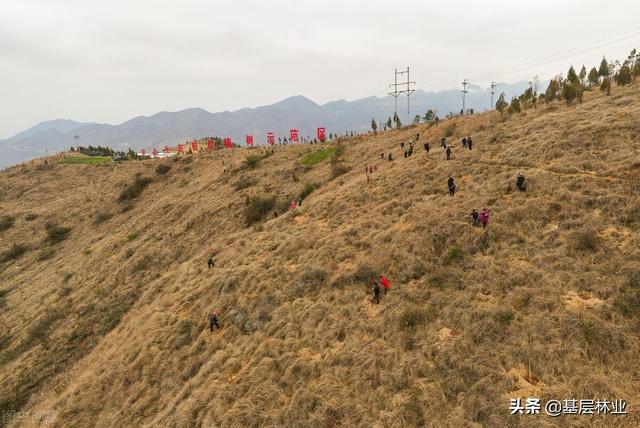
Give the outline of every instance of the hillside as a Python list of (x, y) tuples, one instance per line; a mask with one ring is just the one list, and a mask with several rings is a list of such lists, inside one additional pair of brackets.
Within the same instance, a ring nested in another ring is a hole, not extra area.
[[(267, 106), (212, 113), (200, 108), (191, 108), (175, 112), (161, 112), (148, 117), (139, 116), (117, 125), (55, 121), (44, 122), (5, 140), (0, 140), (0, 169), (34, 158), (44, 156), (47, 150), (52, 153), (69, 150), (70, 146), (108, 146), (117, 150), (140, 149), (145, 147), (149, 153), (154, 146), (159, 149), (167, 144), (174, 146), (187, 140), (211, 136), (230, 137), (243, 146), (246, 133), (253, 134), (257, 142), (266, 143), (266, 133), (273, 131), (278, 136), (288, 136), (290, 129), (294, 127), (300, 130), (300, 136), (314, 138), (317, 127), (325, 127), (328, 133), (351, 131), (369, 131), (372, 117), (379, 121), (386, 121), (394, 107), (394, 99), (390, 96), (365, 98), (352, 101), (339, 100), (320, 105), (302, 96), (293, 96)], [(460, 108), (460, 92), (456, 89), (437, 92), (416, 91), (412, 96), (412, 119), (417, 114), (423, 115), (429, 109), (436, 109), (442, 118), (451, 111), (457, 112)], [(475, 89), (467, 95), (467, 106), (480, 111), (488, 108), (489, 98), (488, 90)], [(498, 88), (509, 96), (521, 94), (528, 85), (525, 81), (513, 84), (499, 84)], [(403, 106), (401, 118), (405, 122), (406, 114)], [(399, 105), (406, 106), (403, 99)]]
[[(502, 119), (496, 111), (396, 131), (342, 140), (336, 161), (304, 158), (320, 145), (279, 147), (251, 168), (242, 164), (248, 154), (260, 155), (264, 149), (218, 152), (172, 160), (168, 173), (155, 172), (160, 160), (90, 165), (35, 161), (1, 172), (0, 236), (0, 411), (23, 410), (28, 417), (14, 424), (46, 426), (468, 426), (568, 426), (639, 426), (640, 290), (640, 89), (637, 84), (606, 96), (597, 91), (585, 93), (584, 104), (568, 107), (558, 102)], [(509, 416), (510, 397), (553, 399), (627, 399), (627, 416)], [(270, 209), (266, 221), (246, 226), (245, 213), (254, 196), (276, 197), (277, 219)], [(391, 289), (378, 306), (371, 304), (372, 278), (383, 273), (391, 279)], [(471, 227), (468, 213), (487, 207), (492, 214), (487, 229)], [(318, 185), (295, 211), (284, 211), (289, 201), (311, 183)], [(404, 159), (399, 145), (419, 132), (421, 137), (413, 157)], [(218, 309), (223, 329), (210, 335), (207, 318), (212, 308)], [(438, 140), (451, 133), (452, 161), (446, 161)], [(527, 175), (527, 193), (514, 190), (518, 170)], [(448, 197), (446, 183), (449, 175), (457, 179), (458, 193)], [(459, 139), (472, 134), (474, 150), (462, 150)], [(378, 166), (368, 184), (363, 169), (369, 164)], [(213, 254), (217, 266), (207, 270), (207, 258)], [(433, 146), (428, 156), (421, 148), (426, 140)], [(380, 153), (391, 153), (395, 161), (380, 160)]]

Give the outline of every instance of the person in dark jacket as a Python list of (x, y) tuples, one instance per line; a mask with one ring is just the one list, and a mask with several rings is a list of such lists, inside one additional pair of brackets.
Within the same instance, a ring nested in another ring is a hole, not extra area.
[(469, 150), (472, 150), (472, 146), (473, 142), (470, 136), (468, 136), (467, 139), (467, 146)]
[(463, 148), (466, 148), (467, 146), (467, 139), (468, 138), (464, 137), (463, 136), (462, 143)]
[(209, 269), (215, 266), (214, 263), (212, 256), (210, 256), (207, 263), (208, 263), (208, 267)]
[(449, 177), (448, 182), (448, 188), (450, 196), (454, 196), (456, 190), (456, 186), (457, 187), (453, 178), (451, 177)]
[(448, 160), (450, 160), (451, 156), (451, 151), (450, 147), (447, 147), (446, 152), (447, 161)]
[(220, 329), (219, 321), (218, 319), (216, 310), (213, 310), (209, 317), (210, 328), (210, 332), (213, 332), (215, 328), (216, 329)]
[(380, 286), (378, 280), (375, 280), (373, 290), (372, 290), (374, 295), (373, 300), (376, 304), (379, 304), (380, 298)]
[(476, 227), (479, 226), (479, 222), (480, 222), (479, 218), (479, 214), (476, 209), (473, 209), (471, 213), (471, 219), (472, 225)]
[(428, 153), (429, 153), (430, 147), (429, 143), (428, 142), (424, 144), (424, 150)]
[(519, 172), (517, 176), (516, 187), (521, 191), (525, 191), (526, 189), (525, 182), (525, 178), (522, 172)]

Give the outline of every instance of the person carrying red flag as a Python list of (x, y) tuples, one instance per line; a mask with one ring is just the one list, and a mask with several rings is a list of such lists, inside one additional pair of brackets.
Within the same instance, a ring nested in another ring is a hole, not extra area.
[(390, 283), (388, 278), (384, 275), (380, 275), (379, 278), (382, 285), (384, 289), (384, 294), (386, 295), (390, 287)]

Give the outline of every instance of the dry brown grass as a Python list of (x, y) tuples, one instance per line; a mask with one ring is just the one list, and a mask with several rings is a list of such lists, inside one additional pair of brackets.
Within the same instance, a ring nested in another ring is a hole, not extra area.
[[(635, 85), (606, 96), (597, 91), (586, 93), (583, 105), (568, 108), (561, 102), (500, 120), (499, 113), (473, 115), (414, 128), (345, 140), (337, 159), (304, 167), (301, 160), (321, 146), (287, 146), (247, 168), (247, 150), (195, 155), (176, 162), (171, 172), (148, 182), (124, 211), (118, 195), (137, 177), (152, 177), (158, 164), (152, 160), (101, 166), (51, 164), (37, 171), (38, 160), (0, 173), (3, 185), (0, 209), (17, 219), (1, 236), (0, 254), (19, 244), (29, 249), (25, 255), (0, 264), (0, 410), (56, 411), (54, 426), (468, 426), (522, 426), (533, 424), (638, 426), (640, 266), (637, 161), (640, 157), (640, 89)], [(630, 414), (622, 419), (576, 417), (531, 419), (508, 417), (508, 398), (530, 393), (547, 398), (627, 398)], [(428, 156), (420, 150), (405, 160), (398, 145), (418, 132), (435, 147)], [(378, 306), (370, 304), (372, 279), (382, 272), (390, 278), (393, 286)], [(273, 204), (246, 226), (247, 198), (275, 198)], [(72, 229), (63, 244), (47, 245), (45, 223)], [(490, 224), (486, 230), (468, 225), (471, 208), (491, 210)], [(208, 332), (207, 313), (217, 308), (223, 328), (213, 336)], [(453, 143), (453, 160), (446, 162), (437, 142), (447, 133)], [(516, 172), (524, 171), (528, 184), (526, 194), (513, 190)], [(282, 212), (282, 206), (303, 192), (304, 204), (294, 212)], [(469, 133), (475, 139), (474, 151), (463, 150), (457, 140)], [(454, 197), (447, 196), (446, 179), (455, 176), (459, 189)], [(363, 172), (365, 163), (379, 166), (368, 184)], [(217, 267), (207, 270), (205, 260), (214, 253)], [(378, 159), (381, 152), (394, 152), (394, 162)], [(334, 180), (336, 164), (345, 172)], [(318, 184), (311, 193), (305, 183)], [(38, 216), (25, 222), (26, 212)]]

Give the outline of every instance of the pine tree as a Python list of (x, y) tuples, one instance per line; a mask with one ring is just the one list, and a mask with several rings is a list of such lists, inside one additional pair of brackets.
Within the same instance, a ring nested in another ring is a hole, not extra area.
[(583, 65), (579, 74), (580, 81), (582, 86), (585, 86), (585, 79), (587, 75), (586, 67)]
[(579, 78), (575, 71), (574, 67), (570, 65), (570, 69), (568, 71), (567, 75), (567, 79), (568, 83), (574, 85), (579, 84)]
[(594, 66), (590, 71), (588, 75), (588, 81), (590, 86), (594, 86), (598, 84), (599, 82), (599, 77), (598, 72)]
[(424, 116), (424, 121), (430, 121), (434, 120), (435, 113), (432, 109), (428, 109)]
[(573, 100), (579, 97), (579, 92), (581, 91), (581, 87), (579, 83), (572, 83), (566, 82), (563, 86), (562, 91), (562, 95), (568, 105), (572, 104)]
[(633, 74), (635, 78), (635, 76), (640, 76), (640, 60), (637, 60), (635, 63), (633, 70)]
[(627, 65), (623, 65), (625, 66), (622, 66), (616, 77), (616, 82), (619, 86), (623, 86), (629, 84), (631, 84), (632, 80), (631, 70), (629, 66)]
[(510, 105), (508, 110), (510, 114), (516, 113), (520, 113), (521, 111), (521, 106), (520, 101), (518, 97), (513, 97)]
[(607, 61), (605, 57), (603, 57), (598, 72), (599, 77), (608, 77), (609, 75), (609, 66)]
[(500, 113), (502, 118), (505, 109), (508, 105), (508, 104), (505, 100), (505, 92), (501, 93), (496, 103), (495, 107)]
[(374, 133), (374, 135), (377, 135), (377, 124), (374, 118), (372, 118), (371, 127)]
[(557, 96), (557, 95), (560, 90), (560, 84), (558, 80), (554, 79), (552, 79), (549, 84), (545, 93), (545, 101), (547, 105), (551, 102), (554, 101)]
[(419, 124), (421, 120), (421, 116), (418, 114), (416, 115), (415, 115), (413, 123), (415, 124)]

